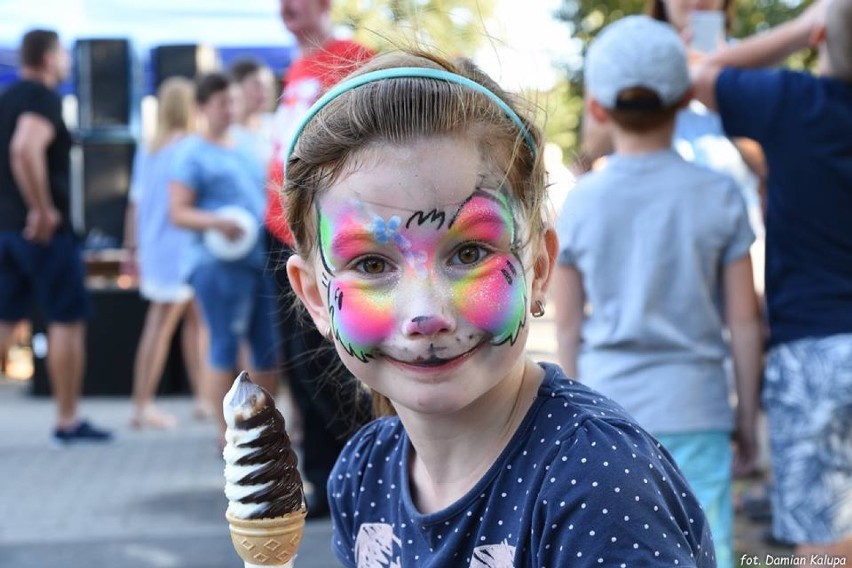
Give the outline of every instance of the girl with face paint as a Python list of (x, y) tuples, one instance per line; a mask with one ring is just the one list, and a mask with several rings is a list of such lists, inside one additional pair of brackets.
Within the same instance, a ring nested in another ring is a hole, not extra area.
[(520, 113), (518, 104), (469, 62), (453, 63), (423, 54), (390, 54), (376, 58), (322, 98), (310, 111), (290, 150), (284, 195), (287, 220), (297, 244), (286, 268), (295, 292), (348, 369), (373, 393), (378, 419), (359, 431), (343, 451), (327, 486), (334, 525), (333, 548), (344, 566), (464, 566), (657, 565), (712, 566), (712, 544), (698, 504), (665, 451), (612, 402), (567, 378), (555, 365), (535, 363), (524, 354), (530, 318), (542, 316), (558, 243), (544, 216), (545, 186), (540, 131)]

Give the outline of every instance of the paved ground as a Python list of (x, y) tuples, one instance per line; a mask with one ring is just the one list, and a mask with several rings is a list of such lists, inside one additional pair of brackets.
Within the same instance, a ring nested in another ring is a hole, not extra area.
[[(30, 397), (25, 383), (0, 380), (0, 568), (242, 568), (242, 564), (232, 549), (224, 516), (222, 458), (216, 448), (214, 425), (209, 422), (195, 422), (191, 417), (191, 401), (187, 398), (163, 399), (163, 408), (179, 416), (182, 425), (172, 432), (137, 432), (126, 428), (130, 405), (124, 398), (88, 398), (83, 403), (84, 414), (100, 424), (117, 429), (118, 440), (109, 445), (55, 449), (48, 438), (54, 410), (49, 399)], [(327, 521), (309, 522), (297, 564), (298, 568), (325, 568), (337, 565), (329, 550), (330, 526)], [(556, 345), (551, 320), (535, 320), (530, 347), (534, 358), (552, 360)], [(737, 550), (763, 558), (768, 551), (758, 539), (765, 527), (739, 521)]]

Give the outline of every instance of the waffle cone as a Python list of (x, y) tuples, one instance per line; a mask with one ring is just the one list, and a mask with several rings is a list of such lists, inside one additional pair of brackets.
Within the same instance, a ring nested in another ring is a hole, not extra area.
[(285, 564), (294, 558), (303, 536), (305, 523), (306, 510), (304, 508), (293, 513), (274, 518), (245, 520), (234, 517), (226, 512), (233, 545), (239, 556), (247, 563), (259, 566), (275, 566)]

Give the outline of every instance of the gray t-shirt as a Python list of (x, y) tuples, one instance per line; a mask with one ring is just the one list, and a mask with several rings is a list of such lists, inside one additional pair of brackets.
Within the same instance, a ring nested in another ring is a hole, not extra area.
[(705, 430), (729, 430), (734, 426), (724, 363), (727, 353), (721, 305), (723, 266), (746, 256), (754, 239), (741, 194), (731, 178), (685, 161), (672, 149), (647, 154), (610, 156), (603, 170), (584, 176), (568, 195), (557, 225), (560, 243), (559, 264), (574, 266), (580, 271), (587, 303), (578, 366), (579, 379), (624, 406), (642, 426), (656, 435)]

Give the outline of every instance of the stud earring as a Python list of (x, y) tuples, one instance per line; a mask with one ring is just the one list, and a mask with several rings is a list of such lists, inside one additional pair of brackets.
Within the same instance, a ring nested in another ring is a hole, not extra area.
[(327, 325), (325, 330), (324, 337), (328, 340), (332, 342), (334, 341), (334, 336), (332, 328), (330, 324), (328, 325)]
[(545, 306), (541, 300), (535, 300), (535, 310), (531, 311), (531, 315), (535, 318), (539, 318), (545, 315)]

